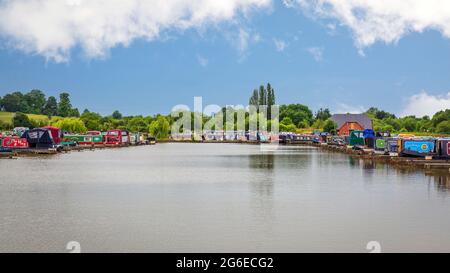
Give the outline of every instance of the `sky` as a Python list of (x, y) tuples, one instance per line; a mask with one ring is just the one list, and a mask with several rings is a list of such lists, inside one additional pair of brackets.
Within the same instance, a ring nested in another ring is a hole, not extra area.
[(446, 0), (379, 0), (375, 1), (353, 0), (159, 0), (0, 0), (0, 96), (15, 91), (43, 90), (47, 95), (57, 95), (62, 91), (70, 92), (73, 106), (105, 114), (118, 110), (127, 115), (169, 113), (175, 105), (183, 104), (193, 107), (194, 96), (202, 96), (203, 104), (232, 105), (246, 105), (253, 89), (268, 82), (274, 86), (278, 104), (297, 103), (307, 104), (314, 112), (320, 108), (330, 108), (334, 113), (361, 112), (373, 106), (401, 115), (430, 115), (442, 109), (450, 108), (450, 2)]

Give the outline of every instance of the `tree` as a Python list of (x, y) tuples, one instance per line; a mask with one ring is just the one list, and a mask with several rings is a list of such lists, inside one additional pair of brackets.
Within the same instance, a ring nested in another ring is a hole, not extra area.
[(254, 107), (258, 108), (259, 102), (258, 90), (256, 89), (254, 89), (253, 93), (249, 100), (249, 105), (252, 106), (256, 106)]
[(84, 112), (80, 117), (83, 122), (88, 130), (101, 130), (100, 125), (100, 121), (102, 118), (100, 114), (92, 112)]
[(25, 112), (28, 110), (26, 106), (26, 103), (23, 98), (23, 94), (20, 92), (13, 92), (15, 93), (7, 94), (5, 95), (2, 100), (2, 107), (5, 111), (10, 112)]
[(282, 120), (286, 117), (290, 118), (294, 124), (298, 124), (302, 121), (306, 121), (310, 124), (311, 124), (313, 117), (313, 115), (311, 111), (307, 106), (300, 104), (292, 104), (288, 105), (284, 105), (280, 106), (280, 119)]
[(262, 106), (267, 106), (267, 91), (263, 85), (261, 85), (259, 89), (259, 105)]
[(31, 121), (27, 115), (23, 113), (19, 112), (18, 112), (14, 115), (13, 120), (13, 127), (19, 127), (34, 128), (34, 127)]
[(271, 117), (272, 111), (271, 113), (272, 108), (276, 103), (275, 92), (269, 82), (267, 85), (267, 108), (268, 106), (267, 113), (269, 118)]
[(147, 131), (148, 127), (148, 125), (145, 121), (143, 117), (134, 117), (130, 119), (127, 124), (127, 129), (132, 132), (143, 132)]
[(28, 107), (28, 113), (37, 114), (41, 114), (43, 110), (46, 103), (46, 99), (45, 95), (42, 91), (38, 90), (35, 89), (24, 95), (24, 99)]
[(444, 133), (449, 134), (450, 132), (450, 120), (446, 120), (448, 121), (443, 121), (438, 124), (436, 128), (436, 132), (439, 133)]
[(1, 120), (0, 121), (0, 130), (8, 130), (12, 129), (12, 124), (7, 122), (5, 122)]
[(151, 123), (149, 127), (149, 132), (150, 134), (158, 139), (163, 139), (168, 137), (170, 129), (170, 125), (168, 120), (164, 117), (163, 116), (159, 116), (156, 120)]
[(112, 113), (112, 117), (115, 119), (122, 119), (122, 114), (117, 110)]
[(58, 109), (57, 111), (59, 116), (63, 117), (67, 117), (70, 116), (72, 108), (72, 106), (70, 100), (70, 95), (67, 93), (61, 93), (60, 96), (60, 101), (58, 105)]
[(401, 120), (402, 126), (403, 124), (402, 128), (406, 129), (409, 132), (415, 132), (417, 129), (417, 121), (415, 117), (413, 116), (407, 116), (409, 117), (405, 117)]
[(87, 129), (83, 121), (79, 118), (73, 117), (69, 117), (71, 118), (53, 118), (50, 122), (51, 125), (61, 129), (62, 130), (73, 133), (84, 133), (88, 130)]
[(329, 119), (331, 116), (330, 110), (328, 108), (324, 109), (320, 108), (317, 112), (315, 116), (316, 121), (317, 120), (321, 120), (325, 121)]
[(436, 127), (442, 122), (448, 120), (450, 120), (450, 109), (446, 109), (445, 111), (440, 111), (435, 114), (432, 119), (432, 123), (434, 127)]
[(329, 119), (325, 122), (324, 129), (323, 127), (324, 132), (333, 133), (335, 133), (337, 129), (337, 124), (333, 121)]
[(53, 116), (57, 115), (58, 107), (56, 98), (52, 96), (51, 96), (49, 97), (48, 97), (47, 101), (44, 106), (42, 113), (50, 117)]
[(72, 110), (71, 108), (70, 115), (72, 117), (80, 117), (80, 114), (78, 108), (73, 108)]

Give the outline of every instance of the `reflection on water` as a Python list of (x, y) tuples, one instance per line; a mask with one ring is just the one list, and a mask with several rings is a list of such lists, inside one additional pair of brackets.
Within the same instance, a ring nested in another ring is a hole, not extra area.
[(162, 144), (155, 146), (73, 153), (41, 158), (24, 158), (0, 161), (0, 251), (39, 251), (64, 252), (67, 241), (80, 241), (83, 251), (96, 252), (266, 252), (341, 251), (364, 252), (367, 242), (375, 240), (381, 243), (384, 251), (450, 251), (450, 177), (448, 173), (427, 173), (422, 170), (394, 168), (385, 164), (351, 157), (347, 155), (322, 151), (312, 147), (282, 147), (274, 151), (261, 151), (258, 146), (227, 144)]
[(367, 175), (372, 175), (375, 173), (370, 170), (377, 170), (377, 173), (384, 172), (384, 173), (395, 172), (402, 175), (416, 175), (420, 177), (425, 176), (426, 181), (433, 183), (437, 191), (441, 191), (445, 192), (450, 191), (450, 173), (448, 169), (442, 170), (437, 169), (431, 170), (426, 170), (422, 168), (411, 166), (398, 166), (394, 167), (385, 163), (375, 161), (375, 160), (366, 159), (362, 159), (354, 157), (349, 157), (349, 162), (350, 166), (355, 167), (359, 167), (365, 170)]

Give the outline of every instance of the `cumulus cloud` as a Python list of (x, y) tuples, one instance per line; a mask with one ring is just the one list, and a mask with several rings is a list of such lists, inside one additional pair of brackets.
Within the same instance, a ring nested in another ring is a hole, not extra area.
[[(271, 6), (273, 0), (229, 0), (225, 1), (209, 0), (129, 0), (125, 1), (121, 0), (14, 0), (14, 1), (0, 1), (0, 34), (10, 47), (32, 54), (38, 54), (55, 61), (60, 62), (67, 61), (73, 48), (80, 47), (88, 57), (92, 58), (105, 56), (111, 48), (121, 45), (126, 47), (136, 39), (156, 40), (166, 31), (175, 30), (182, 31), (191, 28), (201, 28), (207, 25), (215, 25), (223, 22), (234, 21), (241, 15), (245, 17), (253, 10), (266, 8)], [(241, 48), (245, 49), (247, 38), (245, 32), (240, 32)]]
[(310, 47), (306, 49), (309, 54), (311, 54), (315, 61), (319, 62), (323, 61), (323, 53), (324, 49), (321, 47)]
[(414, 115), (418, 117), (422, 117), (426, 115), (431, 117), (437, 112), (441, 110), (450, 109), (450, 92), (445, 95), (431, 95), (424, 91), (420, 93), (412, 96), (408, 99), (404, 109), (400, 116), (405, 116)]
[(450, 1), (446, 0), (336, 0), (284, 0), (285, 7), (298, 7), (314, 17), (318, 18), (335, 19), (341, 24), (351, 29), (354, 35), (355, 44), (362, 51), (366, 47), (370, 46), (376, 42), (395, 43), (404, 36), (412, 32), (422, 32), (429, 29), (437, 30), (444, 36), (450, 38)]
[(288, 44), (284, 40), (278, 39), (273, 39), (274, 44), (276, 49), (278, 52), (282, 52), (287, 48)]

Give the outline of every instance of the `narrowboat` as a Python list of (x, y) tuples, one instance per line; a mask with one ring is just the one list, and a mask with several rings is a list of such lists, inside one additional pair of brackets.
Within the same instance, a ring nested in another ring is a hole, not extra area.
[(77, 145), (102, 145), (103, 143), (103, 136), (101, 135), (65, 135), (64, 138), (64, 140), (70, 143), (71, 142), (77, 143), (75, 144)]
[(401, 146), (400, 155), (405, 156), (423, 157), (436, 155), (436, 140), (432, 139), (403, 139), (402, 141), (401, 139), (402, 144)]
[(235, 131), (226, 131), (225, 134), (225, 140), (228, 141), (236, 141), (237, 139), (237, 135)]
[(13, 129), (13, 134), (20, 137), (21, 136), (27, 131), (30, 129), (26, 127), (17, 127)]
[(108, 145), (129, 145), (130, 143), (129, 132), (125, 130), (120, 130), (118, 129), (114, 130), (108, 130), (105, 136), (105, 144)]
[(279, 143), (282, 144), (290, 144), (292, 139), (292, 134), (288, 133), (280, 133), (279, 136)]
[(139, 133), (130, 133), (129, 137), (130, 139), (130, 143), (131, 145), (135, 145), (136, 146), (141, 144), (141, 134)]
[(12, 137), (5, 137), (1, 139), (1, 147), (5, 148), (18, 149), (25, 149), (30, 147), (26, 138)]
[(57, 149), (61, 148), (58, 145), (60, 141), (60, 137), (58, 142), (56, 142), (54, 138), (51, 130), (44, 128), (36, 128), (26, 131), (22, 137), (26, 139), (30, 148), (45, 149)]
[[(12, 152), (12, 149), (7, 147), (3, 147), (2, 145), (2, 141), (1, 141), (0, 142), (0, 155), (3, 153), (8, 154)], [(0, 137), (0, 141), (1, 139)]]
[(364, 136), (364, 131), (358, 130), (353, 130), (350, 132), (349, 141), (349, 145), (352, 146), (363, 146), (365, 145)]
[(439, 139), (438, 142), (438, 154), (439, 158), (444, 159), (450, 159), (450, 139)]
[(386, 139), (381, 137), (377, 137), (375, 140), (375, 145), (374, 150), (375, 148), (375, 153), (379, 154), (383, 154), (387, 153), (387, 143)]
[(338, 146), (342, 146), (346, 145), (345, 139), (343, 137), (337, 136), (331, 136), (328, 140), (328, 144), (331, 145)]
[(395, 138), (391, 138), (386, 140), (386, 152), (391, 156), (398, 156), (398, 150), (399, 152), (398, 145), (398, 140)]
[(264, 142), (264, 143), (269, 141), (269, 139), (268, 135), (262, 132), (257, 132), (257, 141), (260, 142)]
[(46, 129), (49, 130), (52, 136), (53, 140), (55, 144), (60, 144), (61, 140), (63, 136), (62, 131), (58, 128), (50, 126), (45, 126), (47, 127), (42, 127), (42, 129)]
[(97, 136), (102, 135), (102, 132), (98, 131), (89, 131), (88, 130), (87, 135), (92, 136)]
[(370, 129), (367, 129), (363, 131), (364, 144), (367, 148), (372, 149), (376, 148), (375, 147), (375, 133), (374, 131)]
[(148, 137), (147, 140), (148, 144), (151, 145), (155, 145), (156, 143), (156, 138), (154, 137)]
[(122, 130), (108, 130), (105, 136), (105, 144), (108, 145), (121, 145), (122, 143)]

